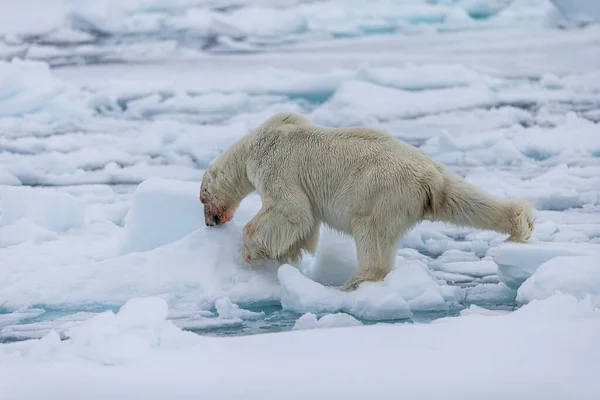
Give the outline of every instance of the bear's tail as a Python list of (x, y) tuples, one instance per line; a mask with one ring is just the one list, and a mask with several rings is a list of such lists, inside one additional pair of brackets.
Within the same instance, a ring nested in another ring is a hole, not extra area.
[(509, 234), (508, 241), (521, 242), (527, 242), (530, 238), (534, 229), (536, 219), (532, 204), (526, 200), (507, 201), (496, 198), (470, 184), (460, 177), (438, 164), (439, 179), (428, 188), (429, 201), (425, 209), (425, 218), (447, 222), (461, 226), (468, 226), (478, 229), (489, 230)]

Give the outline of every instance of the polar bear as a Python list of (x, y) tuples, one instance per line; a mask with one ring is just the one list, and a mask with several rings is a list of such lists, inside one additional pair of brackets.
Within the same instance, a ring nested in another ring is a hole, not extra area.
[(536, 224), (532, 205), (526, 201), (507, 201), (496, 198), (480, 190), (429, 157), (421, 150), (377, 129), (361, 127), (333, 128), (316, 126), (299, 113), (277, 113), (224, 151), (206, 170), (201, 182), (200, 199), (204, 206), (205, 222), (208, 227), (229, 222), (240, 202), (254, 190), (261, 196), (262, 208), (243, 228), (243, 257), (246, 263), (253, 264), (266, 259), (295, 263), (302, 255), (302, 251), (316, 252), (321, 223), (353, 238), (357, 249), (358, 268), (355, 274), (344, 286), (345, 291), (355, 290), (363, 281), (381, 281), (393, 268), (397, 243), (407, 231), (423, 220), (435, 220), (508, 234), (510, 241), (527, 242)]

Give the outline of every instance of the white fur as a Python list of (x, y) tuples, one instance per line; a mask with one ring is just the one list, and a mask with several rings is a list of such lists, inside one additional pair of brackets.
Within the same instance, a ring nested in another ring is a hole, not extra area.
[(362, 281), (381, 281), (393, 267), (397, 242), (410, 229), (423, 219), (436, 220), (509, 234), (509, 240), (525, 242), (530, 238), (535, 222), (532, 206), (526, 201), (506, 201), (495, 198), (471, 185), (445, 167), (430, 158), (420, 150), (379, 130), (361, 127), (347, 128), (331, 128), (315, 126), (302, 116), (292, 113), (278, 113), (230, 147), (208, 168), (202, 180), (201, 199), (205, 206), (206, 225), (228, 222), (243, 198), (255, 190), (262, 198), (262, 208), (244, 228), (244, 260), (249, 263), (255, 263), (262, 259), (274, 259), (283, 262), (296, 262), (304, 250), (314, 253), (317, 245), (320, 224), (324, 223), (336, 230), (353, 236), (356, 245), (359, 265), (356, 274), (345, 284), (345, 290), (354, 290)]

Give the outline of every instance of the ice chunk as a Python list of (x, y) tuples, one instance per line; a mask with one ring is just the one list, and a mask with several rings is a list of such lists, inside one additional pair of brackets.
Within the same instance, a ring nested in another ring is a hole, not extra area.
[(0, 61), (0, 117), (14, 116), (19, 117), (29, 114), (45, 112), (54, 119), (86, 115), (91, 115), (92, 111), (84, 104), (85, 95), (76, 88), (71, 87), (53, 75), (47, 63), (39, 61), (20, 60), (16, 58), (9, 62)]
[(449, 307), (452, 306), (457, 306), (464, 302), (465, 296), (465, 292), (463, 288), (457, 286), (445, 285), (441, 285), (439, 289), (441, 294)]
[(519, 288), (516, 299), (521, 303), (527, 303), (536, 299), (541, 300), (545, 299), (558, 292), (564, 293), (572, 295), (581, 300), (588, 296), (590, 296), (593, 303), (596, 307), (600, 307), (600, 253), (592, 256), (560, 256), (550, 259), (539, 266), (532, 276), (527, 279)]
[(500, 283), (500, 279), (499, 279), (498, 275), (487, 275), (489, 276), (482, 277), (481, 280), (484, 283)]
[(11, 224), (21, 220), (29, 221), (49, 230), (60, 233), (73, 229), (84, 227), (85, 221), (85, 204), (79, 199), (67, 193), (60, 192), (50, 189), (41, 190), (36, 188), (26, 187), (13, 187), (7, 186), (0, 189), (0, 201), (2, 213), (0, 221), (0, 225)]
[(353, 275), (357, 267), (356, 249), (352, 237), (345, 236), (332, 232), (328, 229), (323, 229), (321, 235), (318, 248), (315, 257), (314, 263), (310, 268), (307, 275), (316, 282), (329, 286), (341, 286)]
[(469, 86), (475, 83), (490, 83), (494, 80), (488, 75), (471, 70), (461, 65), (454, 64), (440, 65), (422, 65), (408, 64), (400, 68), (392, 68), (388, 67), (374, 68), (362, 68), (357, 71), (357, 78), (379, 85), (408, 90), (415, 90), (438, 89), (454, 87), (462, 87)]
[(323, 286), (305, 276), (297, 269), (285, 263), (278, 269), (278, 277), (280, 284), (281, 302), (283, 309), (289, 310), (301, 313), (311, 312), (320, 313), (329, 313), (344, 312), (365, 320), (403, 319), (412, 315), (407, 302), (399, 294), (388, 288), (375, 284), (362, 285), (355, 292), (343, 292), (337, 289)]
[(4, 314), (0, 314), (0, 329), (8, 325), (19, 322), (23, 320), (36, 317), (43, 314), (46, 310), (40, 309), (23, 307), (14, 311), (10, 313)]
[(326, 314), (318, 319), (316, 315), (312, 313), (305, 313), (297, 320), (292, 329), (293, 330), (299, 330), (323, 328), (359, 326), (363, 324), (362, 323), (350, 315), (345, 313)]
[(87, 320), (95, 316), (95, 313), (85, 312), (79, 312), (51, 320), (46, 320), (34, 322), (21, 322), (17, 324), (8, 324), (0, 329), (0, 339), (22, 340), (43, 337), (51, 332), (55, 332), (63, 337), (66, 331), (71, 328), (82, 324)]
[(594, 0), (551, 0), (551, 1), (561, 13), (563, 17), (567, 19), (568, 21), (580, 24), (586, 24), (600, 21), (600, 4)]
[(490, 316), (503, 315), (508, 313), (511, 311), (503, 310), (492, 310), (481, 307), (474, 304), (472, 304), (467, 308), (461, 311), (459, 316), (481, 315), (486, 316)]
[(440, 284), (437, 283), (430, 274), (426, 265), (422, 261), (412, 260), (414, 261), (401, 262), (397, 263), (396, 267), (384, 278), (384, 283), (408, 301), (410, 309), (414, 311), (435, 310), (440, 310), (448, 308), (440, 291)]
[(516, 290), (514, 290), (505, 285), (505, 284), (501, 282), (499, 283), (483, 283), (466, 289), (466, 296), (465, 300), (467, 303), (484, 304), (509, 304), (514, 302), (517, 294)]
[(533, 275), (540, 265), (557, 256), (594, 255), (600, 258), (600, 245), (583, 243), (526, 243), (526, 244), (506, 242), (497, 248), (493, 257), (498, 266), (498, 275), (501, 281), (509, 287), (513, 289), (518, 289), (523, 282)]
[(27, 241), (31, 241), (38, 243), (45, 241), (54, 240), (58, 238), (58, 234), (35, 223), (25, 219), (21, 219), (9, 225), (0, 225), (0, 248), (20, 244)]
[(461, 274), (433, 270), (431, 272), (433, 276), (439, 279), (443, 280), (447, 282), (458, 283), (465, 283), (470, 282), (476, 279), (475, 277)]
[(444, 310), (459, 303), (463, 296), (462, 288), (451, 288), (435, 280), (424, 263), (417, 260), (407, 261), (398, 257), (395, 267), (382, 282), (373, 283), (369, 282), (363, 283), (355, 292), (344, 292), (334, 288), (323, 286), (311, 280), (296, 269), (288, 265), (281, 266), (278, 273), (280, 285), (281, 301), (283, 308), (299, 312), (331, 313), (342, 311), (362, 319), (378, 320), (406, 318), (414, 311)]
[(482, 277), (497, 274), (498, 268), (495, 262), (488, 260), (482, 260), (480, 261), (472, 261), (452, 262), (436, 264), (436, 269), (449, 273), (473, 276), (476, 277)]
[(116, 314), (110, 311), (99, 314), (81, 324), (66, 331), (66, 336), (70, 338), (71, 351), (76, 354), (83, 351), (90, 351), (95, 359), (103, 363), (108, 364), (123, 362), (139, 362), (139, 358), (154, 348), (176, 348), (185, 343), (191, 343), (198, 337), (194, 334), (182, 331), (171, 322), (166, 320), (168, 309), (166, 301), (159, 297), (148, 297), (144, 298), (133, 298), (127, 301)]
[(328, 102), (313, 112), (313, 117), (323, 122), (336, 125), (349, 125), (368, 122), (372, 123), (376, 120), (384, 120), (402, 118), (411, 118), (453, 110), (486, 106), (496, 103), (493, 92), (485, 85), (475, 85), (464, 88), (439, 89), (434, 92), (426, 91), (418, 92), (404, 91), (356, 80), (349, 80), (344, 82)]
[(435, 269), (439, 269), (442, 265), (450, 263), (461, 262), (478, 261), (481, 259), (474, 254), (475, 253), (460, 250), (458, 249), (450, 249), (445, 251), (437, 258), (429, 263), (429, 266)]
[(182, 329), (194, 331), (210, 330), (215, 329), (229, 327), (240, 326), (244, 324), (242, 318), (227, 318), (215, 317), (211, 318), (203, 317), (190, 317), (186, 318), (176, 319), (172, 321), (174, 325)]
[(3, 169), (0, 169), (0, 185), (16, 186), (20, 186), (21, 185), (21, 181), (16, 177), (12, 174), (8, 172)]
[[(239, 305), (255, 301), (275, 301), (279, 299), (279, 288), (276, 273), (279, 263), (267, 262), (253, 266), (245, 265), (241, 257), (242, 227), (238, 222), (232, 221), (226, 225), (210, 228), (203, 226), (182, 239), (145, 252), (135, 252), (113, 257), (102, 257), (99, 262), (83, 259), (76, 262), (46, 266), (42, 269), (15, 268), (15, 272), (0, 281), (0, 301), (12, 307), (18, 307), (29, 304), (42, 304), (61, 307), (67, 304), (77, 304), (94, 303), (118, 305), (131, 298), (152, 295), (160, 295), (175, 303), (193, 303), (202, 309), (210, 309), (216, 299), (226, 296)], [(59, 246), (61, 252), (65, 249)]]
[(146, 298), (134, 298), (126, 302), (120, 309), (116, 317), (118, 324), (125, 328), (143, 328), (148, 327), (155, 328), (161, 325), (166, 320), (168, 313), (168, 307), (166, 301), (159, 297), (150, 297)]
[(254, 319), (264, 317), (264, 312), (254, 312), (247, 310), (242, 309), (236, 304), (232, 303), (228, 297), (223, 297), (215, 301), (215, 307), (219, 316), (219, 317), (227, 319), (237, 318), (244, 319)]
[(199, 200), (199, 184), (195, 182), (187, 182), (171, 180), (160, 178), (149, 178), (138, 185), (133, 195), (131, 207), (128, 212), (125, 221), (125, 227), (123, 243), (121, 249), (123, 253), (149, 250), (172, 242), (183, 237), (204, 225), (203, 207)]

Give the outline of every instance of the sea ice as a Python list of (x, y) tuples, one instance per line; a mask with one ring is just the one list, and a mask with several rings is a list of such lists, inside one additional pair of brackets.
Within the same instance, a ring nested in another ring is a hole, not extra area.
[(278, 273), (280, 288), (281, 301), (283, 308), (302, 313), (310, 312), (317, 313), (327, 313), (344, 312), (365, 320), (381, 320), (410, 317), (413, 311), (423, 311), (444, 310), (458, 305), (462, 300), (463, 294), (460, 288), (446, 286), (443, 281), (437, 282), (429, 271), (426, 264), (417, 260), (407, 261), (399, 257), (396, 266), (386, 277), (383, 282), (367, 282), (363, 284), (354, 292), (344, 292), (337, 288), (323, 286), (304, 275), (297, 269), (287, 265), (281, 266)]
[(357, 267), (356, 249), (353, 238), (350, 236), (343, 235), (333, 232), (329, 229), (322, 229), (320, 237), (319, 245), (316, 252), (314, 262), (308, 268), (307, 275), (314, 281), (327, 286), (341, 286), (353, 275)]
[(470, 261), (448, 262), (435, 264), (435, 268), (441, 271), (449, 273), (467, 275), (477, 277), (481, 277), (498, 274), (498, 267), (494, 261), (486, 260), (482, 260), (478, 261)]
[(508, 314), (511, 311), (505, 310), (492, 310), (473, 304), (468, 307), (460, 311), (460, 316), (481, 316), (479, 315), (488, 316), (492, 316)]
[(356, 326), (362, 325), (362, 323), (350, 315), (344, 313), (326, 314), (319, 318), (314, 313), (305, 313), (297, 320), (292, 329), (293, 330), (298, 330), (339, 327)]
[(125, 219), (124, 234), (122, 249), (122, 253), (145, 251), (170, 243), (191, 233), (204, 225), (204, 219), (203, 208), (199, 200), (199, 183), (169, 180), (161, 178), (150, 178), (139, 184), (133, 194), (131, 206)]
[(427, 265), (422, 262), (417, 260), (402, 262), (397, 263), (394, 269), (384, 278), (384, 284), (402, 296), (408, 303), (411, 310), (415, 311), (438, 310), (443, 310), (448, 308), (443, 294), (440, 289), (440, 283), (436, 282), (429, 272)]
[(600, 252), (594, 255), (582, 256), (557, 256), (541, 264), (529, 278), (519, 287), (516, 299), (521, 303), (527, 303), (536, 299), (543, 300), (558, 292), (572, 295), (581, 300), (588, 296), (596, 307), (600, 307)]
[[(0, 59), (0, 85), (0, 342), (24, 340), (0, 345), (0, 398), (126, 398), (234, 398), (243, 393), (264, 398), (373, 397), (375, 385), (381, 397), (530, 399), (535, 398), (600, 398), (599, 292), (596, 262), (600, 253), (600, 169), (598, 165), (599, 42), (592, 1), (506, 0), (409, 0), (399, 5), (387, 0), (265, 1), (163, 0), (23, 0), (19, 2), (0, 0)], [(301, 111), (314, 122), (333, 126), (368, 124), (414, 144), (479, 187), (505, 199), (528, 198), (537, 206), (539, 222), (530, 245), (504, 244), (505, 235), (425, 221), (408, 233), (398, 245), (396, 267), (383, 282), (362, 285), (355, 293), (336, 289), (357, 270), (353, 239), (324, 232), (315, 257), (307, 256), (298, 268), (270, 263), (249, 267), (240, 261), (241, 226), (260, 208), (260, 197), (253, 194), (241, 204), (231, 225), (205, 228), (197, 190), (203, 171), (222, 150), (276, 111)], [(293, 313), (267, 311), (279, 301), (288, 310), (304, 313), (291, 333), (216, 338), (189, 333), (227, 327), (226, 334), (244, 335), (253, 329), (286, 330), (279, 318)], [(410, 319), (413, 323), (362, 325), (359, 320)], [(458, 317), (449, 316), (419, 324), (420, 314), (449, 315), (467, 305)], [(521, 307), (513, 312), (489, 310), (472, 304), (510, 308), (516, 299)], [(556, 30), (555, 7), (571, 22)], [(263, 313), (253, 311), (263, 301), (269, 304)]]
[[(596, 339), (600, 331), (600, 314), (588, 302), (561, 293), (542, 301), (534, 301), (511, 313), (494, 313), (471, 309), (470, 315), (440, 319), (430, 324), (379, 324), (372, 326), (353, 326), (342, 329), (300, 329), (280, 334), (217, 338), (200, 336), (182, 331), (167, 321), (160, 322), (166, 306), (151, 298), (138, 300), (134, 307), (137, 313), (149, 314), (142, 324), (130, 324), (133, 317), (105, 312), (68, 331), (69, 339), (61, 341), (55, 331), (40, 339), (0, 346), (0, 375), (4, 377), (3, 394), (38, 397), (48, 393), (59, 393), (66, 399), (85, 397), (92, 393), (98, 398), (110, 396), (127, 397), (146, 396), (173, 397), (173, 387), (177, 387), (177, 398), (192, 397), (199, 393), (212, 398), (234, 398), (241, 393), (262, 393), (269, 384), (267, 399), (283, 398), (290, 393), (303, 398), (336, 395), (368, 397), (373, 394), (372, 385), (364, 383), (376, 381), (380, 396), (394, 398), (419, 393), (420, 398), (429, 399), (452, 396), (457, 398), (488, 397), (523, 399), (537, 396), (566, 398), (598, 396), (600, 387), (593, 378), (598, 366), (600, 347)], [(44, 377), (31, 386), (31, 374)], [(300, 380), (284, 380), (291, 375), (304, 377)], [(228, 385), (223, 385), (222, 376), (227, 370)], [(526, 375), (527, 383), (513, 385)], [(429, 378), (436, 375), (437, 384), (432, 386)], [(79, 385), (68, 385), (76, 378)], [(554, 379), (569, 375), (569, 379)], [(314, 384), (307, 385), (306, 378)]]
[(433, 93), (426, 91), (422, 92), (404, 91), (357, 80), (348, 80), (343, 83), (332, 97), (323, 105), (313, 112), (313, 118), (321, 123), (339, 125), (372, 124), (379, 120), (402, 118), (414, 118), (433, 113), (439, 113), (447, 111), (482, 107), (496, 103), (493, 92), (486, 85), (475, 85), (463, 88), (440, 89)]
[(21, 181), (16, 177), (12, 174), (2, 169), (0, 169), (0, 185), (20, 186), (21, 185)]
[(13, 223), (5, 225), (0, 221), (0, 248), (20, 244), (29, 241), (36, 243), (58, 239), (58, 234), (31, 221), (26, 219), (20, 219)]
[(13, 224), (25, 220), (53, 232), (64, 232), (69, 230), (83, 227), (86, 223), (85, 212), (85, 204), (79, 199), (69, 194), (50, 189), (43, 190), (21, 186), (16, 187), (6, 186), (0, 188), (0, 198), (2, 214), (0, 220), (0, 226)]
[(15, 59), (8, 62), (0, 60), (0, 117), (6, 117), (10, 116), (21, 117), (27, 114), (45, 113), (55, 119), (60, 119), (91, 115), (92, 111), (85, 105), (85, 94), (54, 76), (50, 70), (49, 65), (44, 62)]
[(65, 337), (65, 332), (69, 330), (70, 328), (84, 324), (88, 319), (92, 318), (97, 314), (89, 312), (77, 312), (66, 316), (60, 317), (50, 320), (44, 320), (33, 322), (20, 322), (8, 324), (0, 329), (0, 339), (21, 340), (40, 338), (52, 332), (56, 332), (60, 336)]
[(483, 283), (466, 289), (466, 293), (465, 300), (467, 304), (493, 304), (497, 305), (504, 304), (510, 304), (514, 302), (517, 295), (517, 292), (501, 282), (499, 283)]
[(411, 90), (441, 89), (455, 87), (466, 87), (478, 83), (493, 84), (496, 80), (489, 75), (469, 69), (462, 65), (453, 64), (445, 65), (416, 65), (411, 63), (399, 68), (386, 67), (378, 68), (367, 68), (365, 67), (358, 69), (357, 74), (358, 79), (384, 86), (400, 89)]
[(223, 297), (215, 300), (215, 307), (219, 317), (224, 318), (258, 319), (265, 316), (264, 312), (254, 312), (247, 310), (242, 309), (236, 304), (232, 303), (228, 297)]
[(335, 288), (323, 286), (302, 274), (298, 269), (286, 264), (281, 266), (278, 271), (278, 277), (280, 285), (281, 304), (284, 310), (289, 310), (301, 313), (311, 312), (316, 313), (331, 313), (344, 312), (365, 320), (377, 320), (398, 319), (409, 318), (412, 314), (406, 301), (402, 296), (390, 289), (380, 285), (367, 283), (353, 292), (343, 292)]
[(7, 314), (0, 314), (0, 333), (2, 332), (1, 329), (8, 325), (19, 322), (23, 320), (36, 317), (43, 314), (46, 310), (40, 309), (23, 307), (12, 312)]
[(567, 20), (573, 23), (582, 24), (586, 24), (600, 21), (600, 6), (598, 2), (594, 0), (550, 0)]
[[(227, 295), (233, 303), (244, 303), (254, 301), (271, 301), (279, 299), (279, 289), (276, 276), (277, 263), (267, 263), (252, 267), (244, 265), (241, 257), (242, 227), (232, 221), (223, 227), (209, 228), (204, 226), (179, 240), (145, 252), (134, 252), (110, 258), (97, 262), (83, 262), (65, 265), (52, 264), (43, 269), (22, 269), (21, 273), (7, 275), (7, 279), (1, 282), (0, 301), (13, 307), (29, 304), (63, 305), (70, 304), (96, 303), (118, 305), (130, 298), (159, 294), (165, 296), (171, 304), (184, 303), (194, 303), (205, 309), (213, 306), (215, 300)], [(16, 279), (19, 275), (28, 279)]]
[(600, 245), (596, 244), (578, 243), (528, 243), (524, 244), (507, 242), (495, 249), (493, 257), (498, 266), (498, 275), (501, 281), (509, 287), (516, 290), (524, 282), (533, 275), (540, 265), (554, 257), (563, 256), (588, 255), (600, 258)]

